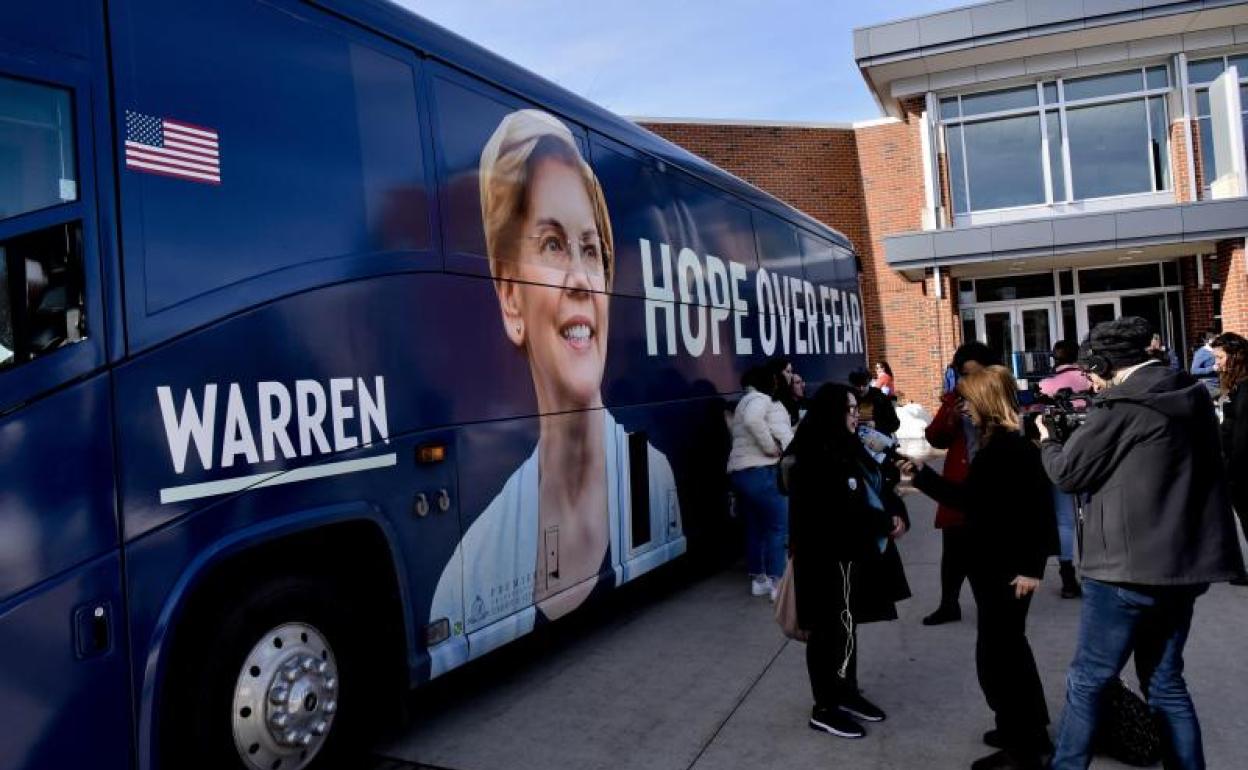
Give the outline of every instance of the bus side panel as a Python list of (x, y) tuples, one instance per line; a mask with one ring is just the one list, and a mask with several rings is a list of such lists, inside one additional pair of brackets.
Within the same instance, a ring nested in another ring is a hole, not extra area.
[(4, 660), (4, 676), (0, 681), (0, 713), (4, 714), (4, 729), (0, 731), (0, 766), (10, 770), (63, 770), (67, 768), (91, 768), (95, 770), (122, 770), (131, 766), (131, 728), (124, 637), (119, 636), (125, 607), (120, 592), (120, 558), (116, 552), (73, 570), (0, 607), (0, 655)]
[(127, 337), (132, 354), (282, 295), (390, 271), (441, 269), (432, 223), (435, 209), (420, 117), (419, 62), (416, 56), (293, 0), (219, 0), (209, 3), (170, 3), (159, 0), (126, 0), (109, 4), (116, 81), (115, 110), (125, 136), (118, 137), (127, 153), (152, 155), (153, 127), (185, 124), (216, 136), (215, 161), (201, 167), (220, 171), (205, 178), (172, 176), (165, 165), (149, 170), (126, 158), (119, 173), (125, 262)]
[(51, 0), (38, 3), (0, 3), (0, 40), (18, 42), (21, 46), (57, 52), (86, 60), (92, 48), (91, 35), (95, 28), (93, 24), (83, 23), (88, 19), (93, 19), (95, 15), (90, 6), (95, 4), (94, 0)]
[(57, 574), (117, 548), (119, 542), (113, 487), (113, 452), (110, 429), (108, 377), (102, 375), (56, 393), (0, 419), (0, 603)]

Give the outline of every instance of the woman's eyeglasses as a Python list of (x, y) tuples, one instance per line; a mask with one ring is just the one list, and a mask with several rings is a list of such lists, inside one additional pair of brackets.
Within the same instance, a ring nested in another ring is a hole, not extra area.
[(587, 237), (578, 242), (569, 241), (563, 234), (555, 232), (541, 232), (526, 237), (537, 245), (537, 256), (542, 263), (550, 267), (566, 271), (572, 269), (574, 261), (578, 259), (587, 274), (597, 277), (604, 276), (608, 253), (598, 236)]

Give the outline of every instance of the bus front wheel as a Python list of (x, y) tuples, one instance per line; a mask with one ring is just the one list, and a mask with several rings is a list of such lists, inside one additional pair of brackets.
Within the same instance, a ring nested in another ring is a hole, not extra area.
[(356, 618), (351, 617), (350, 602), (328, 581), (284, 576), (268, 580), (251, 590), (223, 592), (198, 608), (179, 633), (167, 683), (162, 733), (166, 736), (161, 767), (254, 770), (313, 770), (336, 767), (357, 748), (368, 697), (369, 672), (363, 662), (365, 640)]

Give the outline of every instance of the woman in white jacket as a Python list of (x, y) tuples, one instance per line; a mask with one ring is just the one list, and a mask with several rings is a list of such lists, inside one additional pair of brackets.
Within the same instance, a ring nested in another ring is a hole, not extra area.
[(742, 380), (746, 392), (737, 405), (732, 422), (732, 447), (727, 466), (738, 510), (743, 513), (746, 525), (747, 567), (751, 577), (751, 593), (757, 596), (774, 596), (774, 587), (784, 570), (787, 527), (787, 501), (777, 488), (776, 465), (793, 436), (788, 412), (782, 404), (774, 399), (780, 385), (774, 373), (766, 367), (756, 367), (746, 372)]

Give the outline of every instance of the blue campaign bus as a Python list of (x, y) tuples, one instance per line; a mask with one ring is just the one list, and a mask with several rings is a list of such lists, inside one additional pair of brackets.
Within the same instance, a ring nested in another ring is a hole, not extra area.
[(0, 714), (0, 768), (295, 769), (330, 764), (408, 690), (501, 646), (666, 562), (728, 538), (725, 408), (746, 368), (785, 354), (811, 383), (842, 379), (865, 361), (857, 262), (846, 238), (661, 139), (385, 2), (269, 0), (48, 0), (0, 3)]

